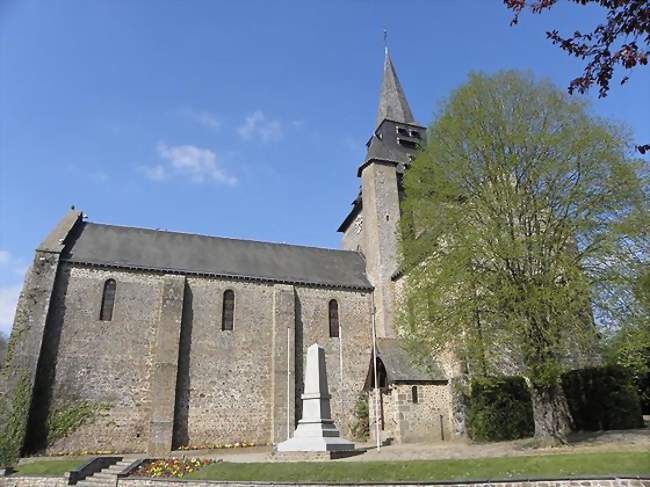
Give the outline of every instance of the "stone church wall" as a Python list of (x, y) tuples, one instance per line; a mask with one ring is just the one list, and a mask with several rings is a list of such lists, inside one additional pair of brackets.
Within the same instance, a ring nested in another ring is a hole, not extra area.
[(341, 246), (343, 250), (359, 251), (363, 252), (363, 218), (362, 213), (359, 213), (343, 234)]
[[(333, 417), (343, 434), (348, 434), (354, 422), (354, 406), (366, 378), (371, 352), (371, 293), (301, 286), (277, 285), (239, 280), (188, 276), (185, 280), (179, 326), (178, 361), (176, 384), (165, 379), (155, 386), (174, 398), (172, 446), (202, 447), (239, 441), (266, 444), (286, 434), (287, 415), (292, 430), (300, 416), (300, 396), (307, 347), (315, 342), (325, 347)], [(151, 445), (152, 403), (156, 341), (160, 327), (165, 276), (160, 273), (101, 268), (62, 263), (56, 281), (38, 374), (36, 404), (31, 422), (29, 439), (34, 447), (45, 447), (44, 425), (53, 410), (72, 416), (79, 405), (90, 405), (97, 415), (46, 448), (49, 453), (84, 451), (146, 451)], [(104, 284), (108, 278), (117, 281), (112, 321), (99, 321)], [(223, 293), (227, 290), (234, 290), (235, 298), (233, 331), (222, 330)], [(329, 338), (328, 304), (332, 298), (338, 301), (342, 338)], [(289, 351), (292, 386), (286, 391), (287, 338), (291, 341)], [(339, 347), (343, 346), (343, 388), (340, 382)], [(286, 394), (297, 398), (287, 413)]]
[[(88, 401), (96, 407), (106, 405), (107, 409), (99, 412), (96, 420), (85, 424), (65, 438), (56, 441), (48, 450), (52, 453), (83, 450), (145, 451), (148, 434), (149, 402), (150, 349), (153, 328), (157, 320), (162, 288), (162, 277), (138, 272), (98, 269), (63, 264), (57, 280), (40, 374), (49, 375), (51, 400), (38, 405), (42, 409), (68, 411), (81, 401)], [(117, 290), (112, 321), (99, 321), (104, 282), (110, 278), (117, 280)], [(41, 411), (41, 421), (45, 416), (47, 411)]]
[[(391, 439), (397, 443), (446, 441), (457, 438), (450, 415), (452, 398), (450, 386), (444, 382), (439, 384), (393, 384), (380, 390), (380, 398), (378, 404), (380, 409), (380, 431), (382, 440)], [(369, 407), (370, 433), (371, 441), (375, 440), (375, 414), (374, 391), (370, 391), (368, 395)], [(413, 402), (412, 387), (417, 387), (418, 394), (417, 403)], [(383, 426), (381, 423), (383, 415)]]
[[(220, 443), (243, 441), (264, 444), (269, 441), (271, 418), (271, 370), (273, 303), (273, 285), (221, 279), (188, 277), (182, 324), (176, 408), (174, 446), (189, 445), (198, 447)], [(235, 292), (233, 331), (222, 331), (223, 293), (229, 289)]]
[[(302, 361), (297, 363), (298, 386), (296, 392), (298, 400), (302, 391), (302, 381), (306, 358), (306, 349), (315, 342), (324, 347), (329, 390), (332, 397), (330, 402), (333, 418), (342, 435), (350, 435), (351, 428), (354, 424), (354, 409), (356, 401), (362, 391), (368, 370), (372, 353), (371, 328), (371, 294), (367, 292), (357, 292), (321, 289), (305, 287), (296, 287), (297, 299), (297, 319), (296, 350), (302, 350)], [(337, 338), (329, 338), (329, 323), (328, 304), (331, 299), (338, 300), (341, 336)], [(343, 361), (343, 380), (341, 388), (341, 369), (340, 365), (341, 345)], [(299, 419), (301, 415), (298, 407), (295, 416)]]

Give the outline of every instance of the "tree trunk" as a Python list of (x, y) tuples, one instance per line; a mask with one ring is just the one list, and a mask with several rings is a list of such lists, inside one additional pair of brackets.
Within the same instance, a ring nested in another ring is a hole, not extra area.
[(567, 444), (567, 434), (571, 431), (572, 420), (567, 401), (560, 383), (551, 386), (545, 385), (544, 386), (531, 384), (531, 393), (535, 431), (535, 438), (545, 443), (554, 444)]

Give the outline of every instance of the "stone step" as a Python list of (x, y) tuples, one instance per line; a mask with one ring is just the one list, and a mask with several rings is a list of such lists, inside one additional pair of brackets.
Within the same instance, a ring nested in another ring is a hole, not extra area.
[(117, 476), (116, 473), (112, 473), (107, 470), (109, 469), (105, 469), (101, 471), (94, 474), (91, 478), (95, 479), (114, 480), (115, 480)]
[(99, 479), (93, 479), (92, 477), (88, 477), (85, 479), (80, 481), (75, 485), (82, 487), (115, 487), (115, 481), (107, 481)]

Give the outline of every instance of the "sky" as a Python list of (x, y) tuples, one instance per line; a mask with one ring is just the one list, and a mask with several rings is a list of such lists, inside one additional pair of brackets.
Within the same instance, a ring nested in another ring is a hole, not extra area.
[[(499, 0), (317, 1), (113, 0), (0, 0), (0, 332), (9, 333), (24, 274), (33, 257), (33, 250), (72, 204), (94, 222), (335, 248), (339, 246), (338, 226), (349, 210), (360, 184), (355, 172), (364, 155), (364, 144), (371, 134), (376, 113), (384, 53), (383, 29), (387, 29), (391, 55), (416, 120), (428, 126), (443, 100), (474, 71), (493, 73), (502, 69), (530, 70), (537, 78), (548, 78), (564, 89), (581, 71), (581, 64), (547, 41), (544, 32), (556, 27), (562, 34), (592, 27), (605, 16), (600, 7), (583, 7), (566, 1), (544, 15), (523, 15), (518, 26), (510, 27), (511, 14)], [(616, 81), (606, 99), (591, 95), (593, 113), (628, 125), (637, 141), (650, 142), (650, 68), (634, 71), (629, 82), (621, 88)]]

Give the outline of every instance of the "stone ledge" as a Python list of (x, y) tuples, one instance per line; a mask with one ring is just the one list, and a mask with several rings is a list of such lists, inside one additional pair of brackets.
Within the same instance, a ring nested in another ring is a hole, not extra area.
[[(559, 478), (519, 479), (499, 480), (447, 481), (395, 482), (324, 483), (312, 482), (263, 482), (227, 481), (200, 481), (139, 478), (132, 478), (118, 479), (116, 487), (254, 487), (258, 486), (291, 487), (345, 487), (349, 486), (410, 487), (434, 486), (439, 487), (563, 487), (650, 487), (650, 476), (639, 477), (638, 476), (615, 476)], [(60, 477), (16, 476), (0, 478), (0, 487), (62, 487), (67, 485), (66, 480)]]

